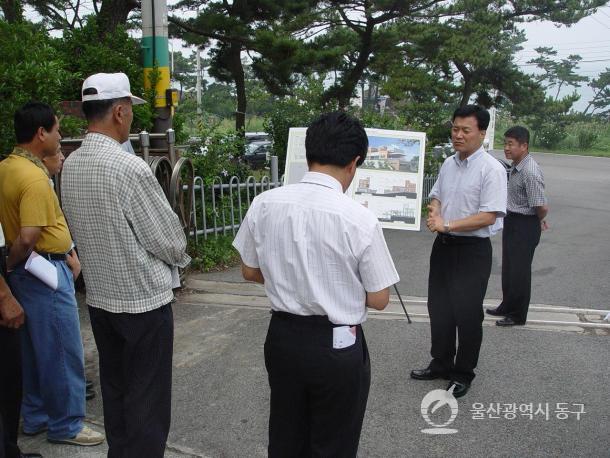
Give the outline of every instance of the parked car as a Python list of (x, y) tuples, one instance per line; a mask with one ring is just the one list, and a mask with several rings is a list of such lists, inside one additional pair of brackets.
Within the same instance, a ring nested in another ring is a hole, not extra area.
[(272, 149), (272, 142), (267, 140), (260, 141), (254, 141), (247, 143), (244, 158), (248, 164), (253, 169), (259, 169), (265, 167), (268, 163)]

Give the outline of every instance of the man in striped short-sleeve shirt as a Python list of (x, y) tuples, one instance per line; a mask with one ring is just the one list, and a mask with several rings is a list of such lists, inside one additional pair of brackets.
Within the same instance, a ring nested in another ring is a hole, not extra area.
[(502, 279), (503, 301), (497, 308), (486, 310), (489, 315), (505, 317), (495, 322), (499, 326), (511, 326), (525, 324), (531, 295), (531, 267), (535, 250), (539, 242), (542, 230), (546, 230), (547, 226), (545, 219), (548, 211), (543, 174), (539, 166), (529, 153), (529, 130), (520, 126), (514, 126), (506, 131), (504, 145), (505, 157), (513, 161), (508, 184), (508, 194), (507, 213), (502, 240), (503, 251), (502, 266)]
[(356, 457), (370, 383), (370, 362), (361, 323), (367, 318), (366, 306), (381, 310), (389, 301), (389, 287), (400, 281), (379, 224), (373, 213), (344, 194), (367, 154), (368, 140), (360, 123), (344, 113), (331, 113), (322, 116), (312, 123), (306, 134), (306, 153), (309, 169), (300, 183), (265, 192), (254, 200), (233, 244), (241, 254), (243, 278), (264, 284), (273, 311), (265, 345), (265, 359), (271, 391), (268, 452), (270, 457), (311, 456)]

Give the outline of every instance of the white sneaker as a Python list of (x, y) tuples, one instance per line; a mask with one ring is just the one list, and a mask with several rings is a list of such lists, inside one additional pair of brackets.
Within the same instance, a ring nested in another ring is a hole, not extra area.
[(59, 444), (64, 444), (84, 446), (93, 446), (101, 444), (105, 439), (105, 435), (101, 433), (95, 431), (88, 427), (89, 426), (84, 425), (82, 429), (76, 436), (72, 438), (62, 439), (48, 439), (49, 442)]

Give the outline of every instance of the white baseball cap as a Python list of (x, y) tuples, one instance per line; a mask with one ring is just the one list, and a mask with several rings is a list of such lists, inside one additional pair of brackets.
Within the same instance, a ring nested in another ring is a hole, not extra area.
[[(126, 97), (130, 97), (134, 105), (145, 104), (147, 102), (143, 99), (135, 96), (131, 93), (129, 79), (124, 73), (98, 73), (88, 77), (84, 82), (82, 88), (82, 102), (91, 101), (117, 99)], [(96, 93), (86, 94), (83, 93), (88, 89), (94, 89)]]

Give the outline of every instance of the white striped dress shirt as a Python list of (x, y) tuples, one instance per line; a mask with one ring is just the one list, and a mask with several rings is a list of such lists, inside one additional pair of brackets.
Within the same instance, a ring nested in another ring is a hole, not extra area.
[(380, 291), (398, 282), (399, 278), (385, 241), (381, 227), (373, 213), (344, 194), (340, 183), (332, 177), (322, 173), (308, 172), (300, 183), (286, 186), (265, 192), (255, 198), (233, 243), (247, 266), (261, 269), (265, 280), (265, 289), (274, 310), (300, 315), (327, 315), (330, 321), (336, 324), (353, 325), (366, 321), (366, 292)]
[(441, 204), (441, 215), (444, 221), (452, 221), (468, 217), (483, 212), (495, 212), (497, 217), (494, 224), (473, 231), (452, 233), (456, 236), (473, 236), (486, 238), (493, 235), (503, 228), (503, 218), (506, 214), (507, 202), (507, 181), (506, 172), (500, 162), (480, 147), (477, 151), (462, 161), (457, 153), (447, 158), (442, 165), (438, 178), (428, 197), (438, 199)]

